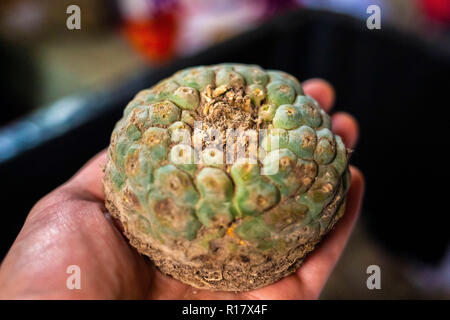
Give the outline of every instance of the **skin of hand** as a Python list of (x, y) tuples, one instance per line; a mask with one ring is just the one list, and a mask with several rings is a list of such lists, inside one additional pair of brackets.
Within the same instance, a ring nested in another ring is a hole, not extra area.
[[(106, 160), (106, 152), (103, 151), (92, 159), (70, 180), (43, 198), (33, 207), (16, 239), (0, 267), (0, 298), (5, 299), (317, 299), (337, 261), (341, 255), (359, 214), (364, 190), (364, 177), (358, 169), (351, 167), (351, 184), (347, 197), (346, 212), (336, 226), (307, 258), (303, 264), (296, 272), (269, 286), (243, 293), (225, 292), (215, 292), (193, 288), (159, 272), (149, 259), (139, 254), (129, 244), (105, 208), (101, 182), (103, 174), (102, 169)], [(333, 131), (341, 136), (347, 148), (353, 148), (358, 138), (358, 124), (353, 117), (345, 113), (337, 113), (332, 116)], [(325, 110), (329, 112), (334, 102), (335, 95), (333, 89), (325, 80), (311, 79), (303, 83), (304, 92), (316, 99)], [(66, 268), (72, 264), (80, 267), (81, 289), (69, 290), (65, 284), (69, 275)]]

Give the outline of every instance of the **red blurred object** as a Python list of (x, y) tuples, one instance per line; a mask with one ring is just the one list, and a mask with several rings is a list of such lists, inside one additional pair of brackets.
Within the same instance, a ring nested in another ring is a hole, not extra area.
[(136, 49), (145, 55), (150, 62), (165, 62), (176, 54), (181, 55), (192, 53), (199, 49), (245, 30), (262, 21), (279, 13), (297, 6), (297, 0), (132, 0), (116, 0), (119, 5), (119, 10), (122, 17), (124, 34)]
[(175, 14), (171, 12), (160, 12), (151, 18), (139, 21), (126, 21), (123, 28), (124, 32), (133, 45), (152, 62), (163, 62), (169, 60), (174, 55), (175, 39), (177, 31), (177, 20)]
[(450, 0), (421, 0), (421, 3), (425, 13), (427, 14), (427, 16), (433, 20), (448, 24), (450, 23)]

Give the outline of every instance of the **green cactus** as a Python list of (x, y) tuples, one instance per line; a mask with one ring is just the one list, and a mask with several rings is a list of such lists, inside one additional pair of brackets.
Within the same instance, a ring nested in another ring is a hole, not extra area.
[[(112, 215), (121, 221), (132, 245), (152, 259), (161, 271), (195, 287), (217, 290), (245, 291), (269, 284), (294, 271), (307, 255), (342, 215), (349, 182), (348, 153), (340, 137), (332, 133), (330, 118), (313, 98), (305, 96), (299, 81), (294, 77), (282, 71), (265, 71), (260, 66), (239, 64), (222, 64), (218, 65), (194, 67), (180, 71), (149, 89), (141, 91), (125, 108), (123, 117), (117, 124), (112, 134), (104, 180), (106, 205)], [(228, 138), (229, 132), (237, 132), (246, 129), (246, 135)], [(253, 134), (257, 135), (256, 144), (252, 143)], [(217, 132), (224, 137), (217, 141)]]

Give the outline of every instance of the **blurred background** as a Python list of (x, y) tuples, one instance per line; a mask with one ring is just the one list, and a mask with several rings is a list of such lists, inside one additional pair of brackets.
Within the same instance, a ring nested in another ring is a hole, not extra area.
[[(302, 80), (313, 77), (324, 77), (335, 86), (337, 91), (336, 109), (353, 113), (361, 123), (361, 138), (351, 160), (366, 174), (367, 188), (362, 216), (344, 254), (322, 294), (323, 299), (450, 299), (450, 263), (448, 209), (445, 205), (449, 175), (445, 156), (449, 145), (446, 120), (450, 85), (450, 0), (114, 0), (2, 0), (0, 4), (0, 154), (0, 200), (3, 216), (0, 240), (0, 260), (4, 256), (18, 233), (28, 212), (37, 200), (73, 175), (82, 164), (108, 144), (110, 134), (124, 107), (137, 91), (150, 86), (181, 68), (194, 65), (227, 62), (255, 63), (265, 68), (285, 70)], [(381, 290), (369, 290), (366, 286), (368, 265), (378, 265), (381, 269)], [(366, 21), (372, 13), (366, 9), (375, 3), (381, 10), (381, 29), (368, 29)], [(66, 23), (73, 13), (66, 8), (76, 4), (81, 10), (80, 29), (69, 29)]]

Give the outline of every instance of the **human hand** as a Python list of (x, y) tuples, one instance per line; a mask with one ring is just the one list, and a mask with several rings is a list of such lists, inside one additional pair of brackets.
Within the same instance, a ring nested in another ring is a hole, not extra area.
[[(106, 152), (103, 151), (91, 160), (70, 180), (39, 201), (30, 212), (22, 229), (0, 267), (0, 298), (7, 299), (198, 299), (316, 299), (321, 291), (343, 250), (359, 214), (364, 188), (363, 176), (358, 169), (351, 167), (351, 184), (347, 197), (346, 212), (334, 229), (326, 236), (318, 247), (308, 256), (303, 264), (296, 272), (269, 286), (243, 293), (217, 292), (193, 288), (159, 272), (149, 259), (137, 253), (135, 249), (129, 245), (116, 224), (105, 209), (102, 188), (102, 169), (106, 160)], [(353, 148), (358, 138), (358, 126), (356, 120), (346, 113), (337, 113), (332, 116), (333, 131), (341, 136), (347, 148)], [(317, 100), (326, 111), (330, 111), (334, 101), (334, 92), (331, 86), (323, 80), (311, 79), (303, 83), (304, 91)], [(81, 290), (69, 290), (66, 286), (66, 281), (69, 276), (66, 272), (69, 265), (78, 265), (81, 271)]]

